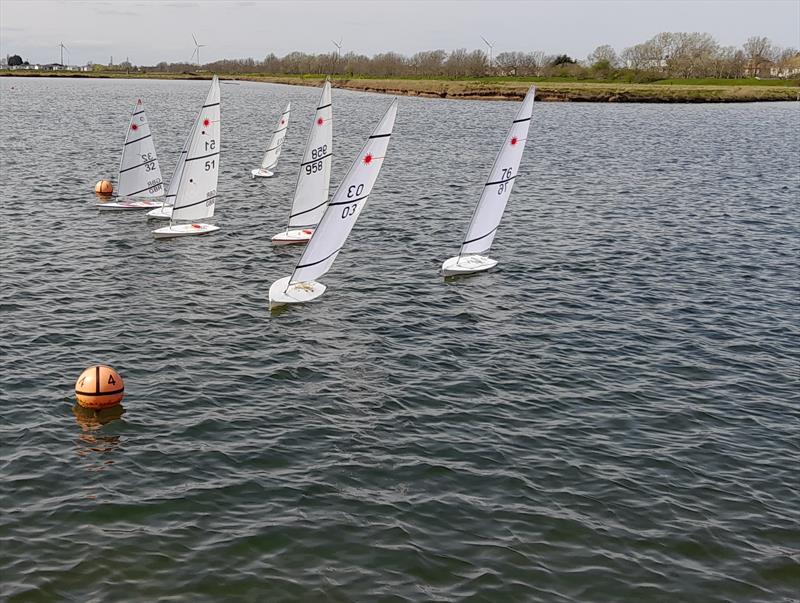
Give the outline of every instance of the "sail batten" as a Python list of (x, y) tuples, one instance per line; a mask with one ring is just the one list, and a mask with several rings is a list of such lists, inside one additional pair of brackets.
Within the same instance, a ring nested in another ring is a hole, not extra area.
[(275, 126), (261, 163), (261, 169), (268, 170), (275, 167), (282, 151), (282, 147), (287, 134), (291, 110), (291, 103), (288, 103)]
[(164, 195), (162, 176), (152, 136), (142, 100), (140, 98), (134, 106), (126, 135), (118, 173), (118, 197), (160, 197)]
[(535, 86), (531, 86), (524, 99), (499, 150), (469, 224), (460, 249), (459, 256), (484, 253), (490, 249), (515, 182), (527, 139), (535, 95)]
[(221, 147), (220, 134), (220, 92), (218, 79), (215, 75), (205, 102), (196, 119), (188, 142), (180, 171), (176, 168), (177, 185), (171, 219), (193, 221), (212, 217), (214, 213), (219, 171), (219, 159)]
[(316, 110), (303, 154), (288, 221), (287, 229), (315, 226), (322, 217), (329, 192), (333, 150), (331, 84), (326, 78)]
[(397, 112), (397, 101), (395, 100), (381, 119), (372, 136), (369, 137), (328, 204), (317, 226), (286, 286), (311, 281), (323, 275), (329, 270), (347, 239), (358, 217), (366, 205), (385, 159)]

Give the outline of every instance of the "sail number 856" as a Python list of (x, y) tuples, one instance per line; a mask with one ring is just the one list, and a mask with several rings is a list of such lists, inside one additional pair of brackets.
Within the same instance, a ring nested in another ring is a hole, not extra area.
[(305, 165), (306, 174), (308, 175), (322, 171), (323, 165), (322, 161), (327, 155), (327, 145), (323, 145), (319, 147), (312, 149), (311, 154), (313, 163)]

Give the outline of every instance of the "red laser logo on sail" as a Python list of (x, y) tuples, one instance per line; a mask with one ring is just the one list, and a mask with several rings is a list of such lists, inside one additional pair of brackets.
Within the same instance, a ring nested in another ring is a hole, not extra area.
[(317, 120), (317, 124), (318, 126), (322, 126), (324, 123), (324, 119), (321, 117), (320, 116)]
[(372, 162), (373, 158), (374, 157), (370, 154), (367, 154), (364, 158), (363, 160), (364, 164), (368, 165), (369, 164)]
[(211, 123), (209, 119), (205, 118), (203, 122), (203, 126), (208, 127), (210, 124)]
[(517, 144), (518, 140), (516, 137), (512, 137), (510, 144), (513, 146)]
[(135, 123), (131, 125), (131, 129), (134, 131), (138, 130), (138, 126)]

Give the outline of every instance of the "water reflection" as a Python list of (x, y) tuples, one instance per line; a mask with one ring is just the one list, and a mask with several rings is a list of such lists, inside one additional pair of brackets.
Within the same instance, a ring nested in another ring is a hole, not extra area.
[(116, 449), (120, 443), (120, 435), (99, 435), (99, 431), (104, 425), (121, 418), (125, 411), (121, 404), (102, 409), (88, 409), (76, 404), (71, 409), (82, 431), (77, 440), (76, 452), (80, 457), (92, 460), (94, 455), (98, 455), (97, 464), (92, 464), (87, 468), (91, 471), (98, 471), (114, 463), (113, 459), (105, 457)]

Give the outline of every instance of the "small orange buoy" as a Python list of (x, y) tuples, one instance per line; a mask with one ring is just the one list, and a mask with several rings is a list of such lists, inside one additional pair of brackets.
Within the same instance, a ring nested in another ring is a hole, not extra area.
[(98, 409), (106, 408), (119, 404), (124, 396), (124, 383), (120, 375), (113, 369), (104, 365), (98, 365), (87, 368), (79, 377), (75, 386), (76, 397), (79, 404), (85, 408)]
[(101, 195), (111, 195), (113, 192), (113, 186), (111, 182), (106, 180), (99, 180), (95, 186), (95, 190), (96, 194)]

